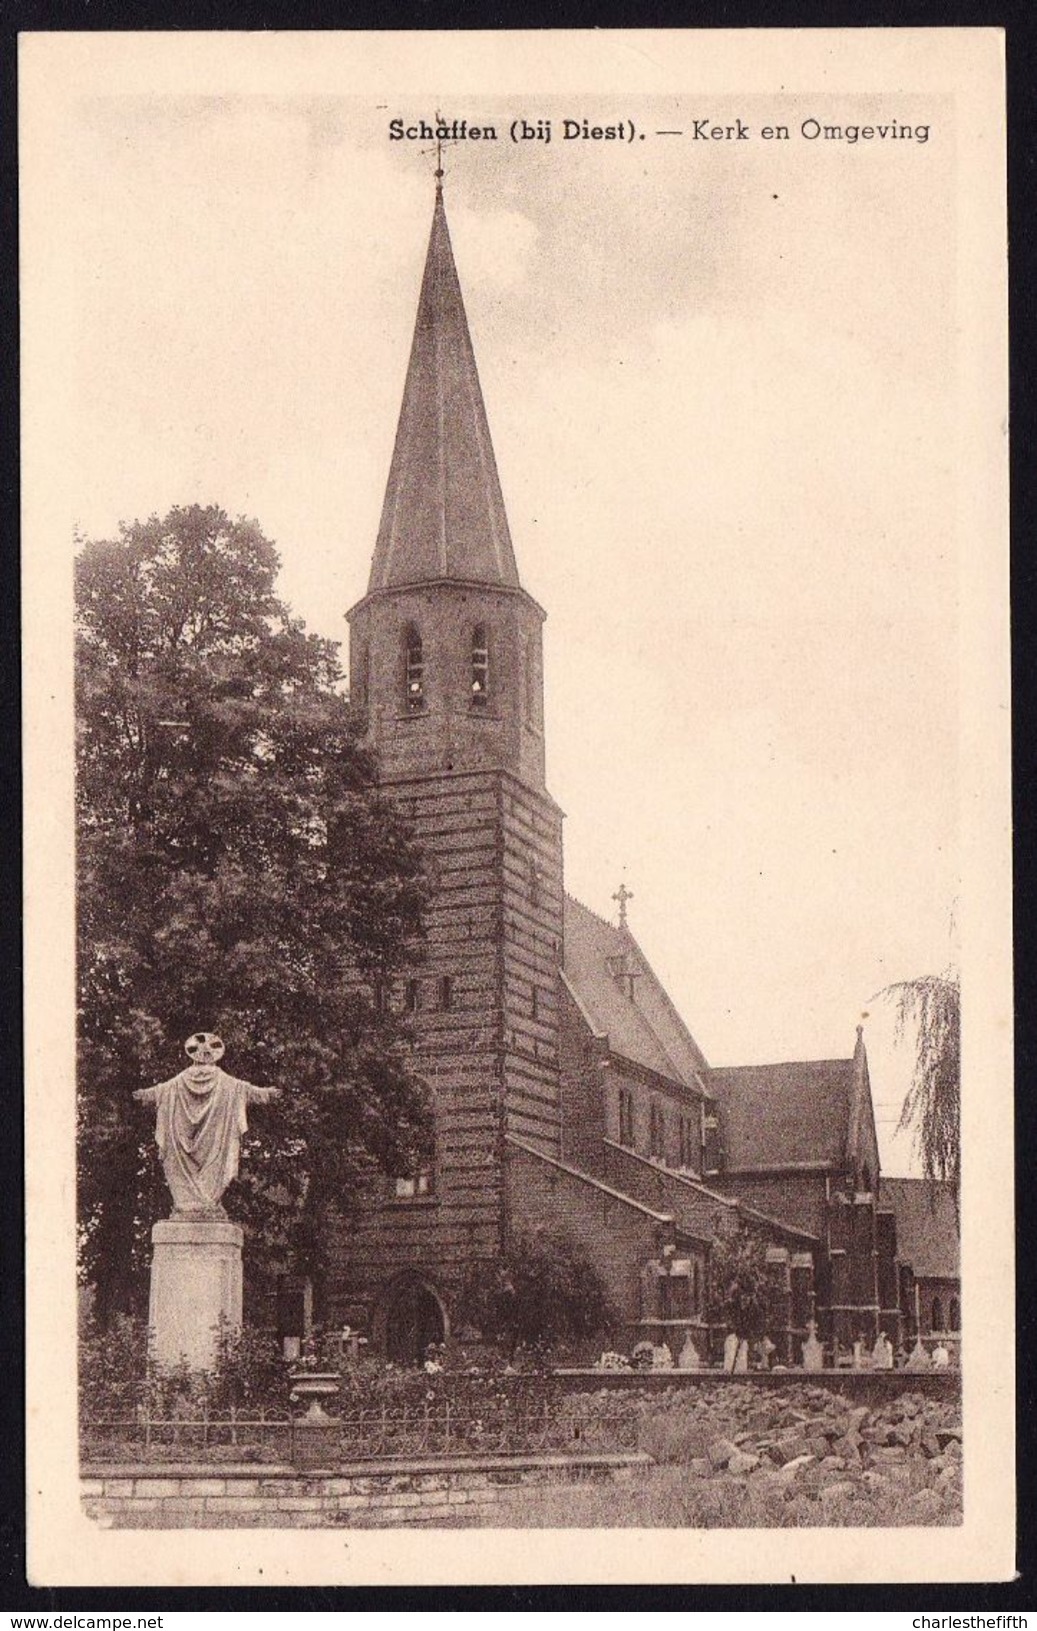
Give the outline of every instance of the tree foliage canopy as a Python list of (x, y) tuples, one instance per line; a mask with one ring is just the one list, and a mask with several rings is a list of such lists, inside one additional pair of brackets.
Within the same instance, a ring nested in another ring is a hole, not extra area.
[(244, 1140), (241, 1177), (227, 1194), (227, 1210), (250, 1226), (254, 1259), (306, 1269), (318, 1266), (321, 1219), (330, 1203), (346, 1207), (373, 1166), (400, 1167), (416, 1157), (428, 1136), (425, 1091), (408, 1067), (404, 1035), (373, 993), (419, 957), (425, 889), (420, 857), (394, 808), (381, 797), (341, 684), (335, 645), (307, 633), (275, 593), (277, 552), (252, 520), (231, 521), (219, 508), (192, 506), (122, 528), (119, 539), (85, 544), (76, 563), (79, 1203), (85, 1268), (105, 1310), (132, 1305), (146, 1262), (147, 1226), (169, 1209), (148, 1115), (129, 1098), (133, 1088), (169, 1078), (184, 1065), (183, 1040), (198, 1028), (222, 1033), (232, 1074), (285, 1090), (279, 1101), (254, 1113), (260, 1136)]
[(516, 1237), (504, 1255), (490, 1263), (473, 1263), (458, 1298), (459, 1320), (477, 1328), (484, 1338), (512, 1352), (518, 1348), (543, 1349), (556, 1342), (593, 1336), (607, 1329), (614, 1318), (606, 1287), (584, 1251), (566, 1236), (538, 1235)]
[(957, 976), (951, 972), (938, 976), (925, 976), (891, 985), (878, 994), (895, 1005), (895, 1032), (898, 1043), (911, 1038), (916, 1049), (911, 1083), (902, 1108), (899, 1127), (912, 1130), (927, 1178), (950, 1182), (957, 1194), (960, 1183), (960, 986)]
[(772, 1290), (766, 1262), (766, 1244), (743, 1229), (734, 1232), (716, 1235), (711, 1245), (708, 1277), (710, 1314), (712, 1318), (722, 1320), (739, 1338), (750, 1339), (763, 1335), (767, 1329)]

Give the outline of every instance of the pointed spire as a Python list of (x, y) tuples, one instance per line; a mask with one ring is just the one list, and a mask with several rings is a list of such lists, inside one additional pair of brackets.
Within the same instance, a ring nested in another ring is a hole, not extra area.
[(520, 586), (443, 202), (441, 173), (437, 168), (435, 207), (402, 406), (368, 590), (447, 578)]

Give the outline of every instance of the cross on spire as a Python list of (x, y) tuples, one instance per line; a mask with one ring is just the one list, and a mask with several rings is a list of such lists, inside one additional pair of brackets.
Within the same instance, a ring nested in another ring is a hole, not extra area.
[(436, 116), (436, 138), (434, 146), (420, 150), (424, 156), (435, 151), (436, 159), (436, 168), (434, 172), (437, 194), (441, 194), (444, 171), (442, 161), (443, 147), (450, 144), (450, 138), (442, 136), (440, 132), (445, 128), (441, 113), (437, 109)]
[(624, 878), (619, 888), (611, 898), (619, 904), (619, 927), (624, 928), (627, 924), (627, 902), (634, 898), (633, 892), (628, 890)]

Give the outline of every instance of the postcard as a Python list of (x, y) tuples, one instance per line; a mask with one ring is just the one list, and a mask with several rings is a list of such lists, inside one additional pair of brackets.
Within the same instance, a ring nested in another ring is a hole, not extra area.
[(1015, 1564), (1004, 40), (996, 29), (674, 32), (30, 34), (21, 37), (28, 1169), (28, 1525), (31, 1581), (43, 1585), (846, 1582), (1010, 1579)]

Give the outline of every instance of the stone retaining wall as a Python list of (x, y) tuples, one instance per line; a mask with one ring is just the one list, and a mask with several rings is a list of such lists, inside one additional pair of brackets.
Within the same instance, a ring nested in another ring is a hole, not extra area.
[(597, 1392), (604, 1388), (661, 1391), (681, 1387), (689, 1392), (737, 1390), (748, 1386), (764, 1394), (805, 1385), (866, 1404), (880, 1404), (908, 1393), (951, 1402), (961, 1399), (961, 1370), (915, 1372), (904, 1369), (887, 1371), (836, 1369), (808, 1372), (801, 1370), (750, 1371), (732, 1374), (712, 1369), (693, 1371), (663, 1368), (644, 1371), (564, 1368), (551, 1372), (552, 1380), (565, 1392)]
[(330, 1470), (301, 1473), (288, 1464), (250, 1464), (84, 1465), (80, 1487), (85, 1513), (104, 1527), (134, 1528), (305, 1527), (373, 1527), (450, 1520), (451, 1509), (461, 1509), (491, 1523), (495, 1504), (517, 1485), (561, 1485), (629, 1479), (651, 1459), (640, 1452), (613, 1455), (492, 1457), (384, 1463), (353, 1463)]

